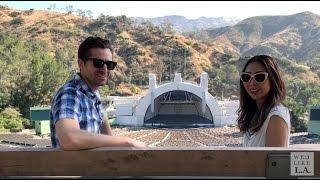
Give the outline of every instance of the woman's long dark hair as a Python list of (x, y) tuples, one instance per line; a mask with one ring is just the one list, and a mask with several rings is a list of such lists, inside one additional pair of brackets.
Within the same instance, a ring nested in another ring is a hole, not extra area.
[(273, 57), (265, 55), (258, 55), (249, 59), (245, 65), (242, 71), (243, 73), (247, 67), (250, 63), (257, 62), (264, 66), (268, 75), (270, 82), (270, 90), (268, 94), (266, 99), (259, 110), (256, 104), (255, 100), (252, 99), (245, 89), (242, 81), (240, 79), (240, 106), (238, 110), (238, 126), (241, 132), (249, 132), (253, 133), (258, 131), (261, 127), (266, 119), (271, 109), (276, 105), (280, 103), (285, 99), (286, 91), (284, 82), (280, 74), (278, 66)]

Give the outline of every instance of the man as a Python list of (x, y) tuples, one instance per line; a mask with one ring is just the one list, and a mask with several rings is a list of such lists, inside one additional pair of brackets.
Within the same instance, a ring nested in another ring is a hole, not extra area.
[(107, 117), (103, 117), (102, 107), (98, 90), (100, 86), (104, 86), (107, 83), (110, 71), (114, 69), (117, 63), (113, 61), (113, 49), (109, 41), (98, 37), (89, 37), (79, 46), (78, 53), (78, 65), (81, 72), (74, 75), (73, 79), (64, 84), (58, 91), (54, 97), (51, 108), (50, 117), (51, 141), (54, 148), (60, 147), (64, 150), (77, 150), (101, 147), (115, 146), (140, 147), (146, 147), (145, 143), (134, 140), (130, 138), (112, 136), (111, 128), (108, 122)]

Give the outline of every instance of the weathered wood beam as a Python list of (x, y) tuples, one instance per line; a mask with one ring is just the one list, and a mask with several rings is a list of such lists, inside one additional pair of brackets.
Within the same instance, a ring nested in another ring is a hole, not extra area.
[(268, 154), (272, 153), (287, 154), (291, 152), (314, 152), (315, 177), (320, 177), (320, 149), (284, 148), (233, 148), (229, 147), (225, 148), (205, 147), (198, 148), (190, 147), (157, 147), (155, 148), (99, 148), (90, 150), (78, 151), (64, 151), (53, 149), (37, 149), (33, 148), (23, 149), (9, 149), (0, 151), (0, 176), (222, 176), (245, 177), (266, 177), (266, 170)]

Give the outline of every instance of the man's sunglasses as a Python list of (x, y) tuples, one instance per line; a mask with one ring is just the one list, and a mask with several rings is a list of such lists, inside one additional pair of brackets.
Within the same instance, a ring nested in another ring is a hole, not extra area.
[(105, 61), (101, 59), (95, 58), (87, 58), (87, 61), (92, 61), (95, 68), (103, 68), (105, 63), (105, 66), (106, 64), (108, 70), (112, 70), (116, 67), (117, 63), (118, 62), (110, 61)]
[(250, 80), (253, 78), (257, 83), (262, 83), (267, 79), (268, 75), (268, 73), (266, 72), (259, 72), (252, 75), (252, 74), (246, 72), (242, 72), (241, 74), (240, 72), (240, 78), (243, 82), (247, 83), (251, 81)]

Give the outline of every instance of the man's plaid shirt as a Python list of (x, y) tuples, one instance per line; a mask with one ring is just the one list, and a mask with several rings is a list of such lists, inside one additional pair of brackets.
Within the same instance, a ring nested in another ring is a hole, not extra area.
[(100, 99), (100, 95), (98, 91), (94, 92), (92, 90), (85, 82), (77, 72), (73, 78), (62, 86), (58, 91), (54, 97), (52, 102), (50, 114), (50, 124), (51, 136), (52, 148), (60, 147), (58, 138), (57, 137), (55, 129), (55, 124), (60, 120), (64, 118), (77, 120), (80, 126), (80, 129), (85, 130), (89, 132), (96, 133), (100, 133), (100, 127), (102, 123), (103, 114), (102, 110), (103, 108)]

